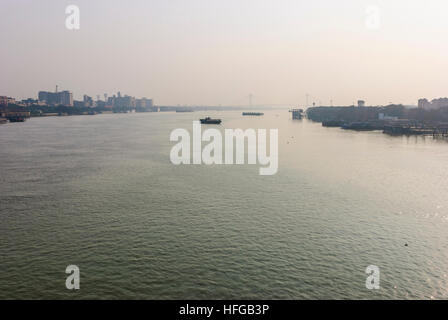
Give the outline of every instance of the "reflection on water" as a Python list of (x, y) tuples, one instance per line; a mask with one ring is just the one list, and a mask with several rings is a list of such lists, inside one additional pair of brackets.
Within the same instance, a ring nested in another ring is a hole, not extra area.
[[(249, 298), (298, 299), (321, 298), (337, 299), (360, 298), (447, 298), (448, 192), (448, 141), (426, 137), (391, 137), (378, 132), (356, 132), (324, 127), (307, 121), (292, 121), (287, 110), (265, 111), (264, 117), (242, 117), (239, 112), (126, 114), (32, 119), (24, 124), (8, 124), (0, 126), (0, 216), (0, 298), (131, 298), (144, 299)], [(221, 128), (279, 128), (279, 172), (273, 176), (259, 176), (258, 165), (210, 166), (201, 165), (173, 166), (169, 160), (170, 144), (169, 135), (174, 128), (191, 129), (192, 121), (207, 115), (224, 119)], [(75, 293), (65, 290), (65, 269), (71, 263), (81, 268), (81, 290)], [(376, 264), (381, 270), (381, 289), (373, 292), (365, 288), (365, 267)]]

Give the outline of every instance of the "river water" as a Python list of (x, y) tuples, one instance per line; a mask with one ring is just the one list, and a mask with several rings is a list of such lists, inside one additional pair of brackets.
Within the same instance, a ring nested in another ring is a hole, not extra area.
[[(324, 127), (306, 120), (294, 122), (286, 109), (266, 111), (264, 117), (242, 117), (238, 111), (217, 112), (122, 114), (63, 117), (33, 118), (24, 123), (0, 125), (0, 298), (37, 299), (383, 299), (448, 299), (448, 142), (427, 137), (391, 137), (378, 132), (356, 132)], [(192, 121), (207, 115), (223, 119), (222, 128), (279, 128), (279, 170), (275, 176), (259, 176), (259, 165), (172, 165), (169, 156), (173, 143), (168, 139), (172, 130), (178, 128), (192, 129)], [(81, 270), (81, 290), (71, 292), (65, 288), (65, 268), (73, 263)], [(380, 290), (368, 290), (365, 285), (369, 264), (380, 268)]]

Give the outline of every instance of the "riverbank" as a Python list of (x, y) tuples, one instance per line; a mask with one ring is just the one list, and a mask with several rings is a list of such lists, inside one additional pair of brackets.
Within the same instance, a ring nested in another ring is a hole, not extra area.
[(321, 122), (323, 127), (338, 127), (346, 130), (365, 131), (374, 131), (378, 130), (390, 135), (427, 135), (440, 136), (444, 137), (448, 136), (448, 108), (444, 109), (427, 111), (422, 109), (414, 108), (409, 109), (402, 106), (393, 105), (385, 107), (321, 107), (309, 108), (307, 111), (307, 118), (316, 122)]

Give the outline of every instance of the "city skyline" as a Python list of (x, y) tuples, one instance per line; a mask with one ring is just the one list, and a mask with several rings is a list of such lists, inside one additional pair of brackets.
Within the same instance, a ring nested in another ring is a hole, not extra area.
[[(153, 99), (145, 97), (138, 98), (126, 94), (122, 95), (120, 90), (111, 94), (107, 93), (94, 95), (95, 99), (86, 94), (82, 94), (82, 99), (75, 99), (71, 90), (58, 90), (59, 86), (57, 84), (54, 91), (46, 91), (42, 90), (38, 91), (37, 98), (33, 97), (22, 98), (16, 99), (16, 97), (0, 94), (0, 104), (13, 104), (19, 102), (27, 102), (24, 104), (29, 105), (35, 103), (51, 105), (76, 106), (76, 103), (83, 103), (87, 106), (94, 107), (95, 103), (102, 102), (106, 105), (114, 106), (116, 100), (122, 100), (117, 104), (124, 104), (144, 107), (148, 106), (153, 107)], [(344, 106), (370, 107), (374, 106), (403, 105), (409, 107), (417, 107), (422, 109), (433, 110), (448, 107), (448, 97), (427, 98), (418, 98), (417, 103), (411, 104), (405, 104), (400, 102), (381, 105), (366, 104), (366, 100), (358, 100), (350, 104)], [(327, 105), (321, 101), (318, 103), (307, 95), (307, 101), (303, 106), (308, 107), (313, 106), (334, 106), (332, 99), (329, 105)], [(189, 106), (186, 104), (176, 104), (178, 105)], [(263, 106), (277, 106), (273, 104)], [(124, 103), (125, 99), (130, 100)], [(217, 105), (208, 105), (212, 107)], [(230, 105), (226, 107), (234, 107)], [(255, 107), (258, 105), (252, 105)], [(249, 105), (252, 106), (251, 102)]]

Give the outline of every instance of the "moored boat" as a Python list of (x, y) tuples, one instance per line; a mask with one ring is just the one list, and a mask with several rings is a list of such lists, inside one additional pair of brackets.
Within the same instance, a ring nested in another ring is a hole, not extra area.
[(201, 124), (220, 124), (222, 122), (221, 119), (213, 119), (209, 117), (207, 117), (203, 119), (200, 119)]
[(14, 122), (25, 122), (26, 120), (27, 119), (23, 116), (9, 116), (8, 118), (9, 122), (13, 123)]

